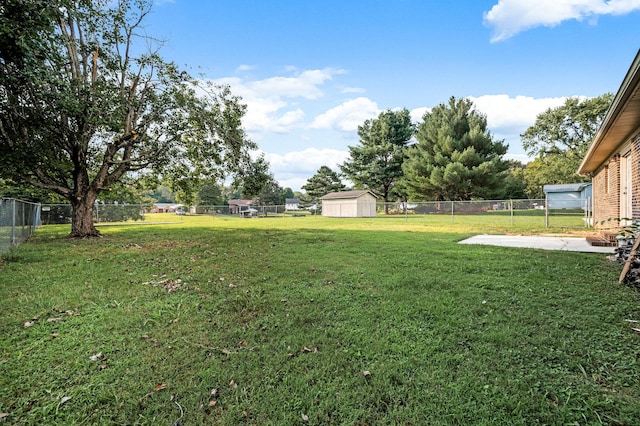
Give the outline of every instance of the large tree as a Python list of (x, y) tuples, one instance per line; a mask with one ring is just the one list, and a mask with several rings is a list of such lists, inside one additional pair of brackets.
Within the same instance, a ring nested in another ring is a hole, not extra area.
[(495, 141), (487, 128), (486, 117), (475, 109), (471, 100), (451, 97), (448, 104), (439, 104), (430, 112), (425, 113), (416, 133), (417, 143), (412, 146), (408, 153), (408, 157), (403, 166), (405, 177), (402, 183), (413, 200), (469, 200), (473, 198), (489, 198), (503, 182), (503, 173), (509, 166), (501, 157), (507, 152), (507, 145), (500, 141)]
[(503, 183), (496, 190), (493, 194), (489, 194), (489, 198), (496, 200), (515, 199), (523, 199), (527, 198), (525, 175), (526, 165), (519, 161), (515, 160), (507, 160), (508, 169), (502, 172), (503, 178)]
[(318, 170), (315, 175), (308, 179), (306, 183), (300, 188), (306, 191), (307, 196), (313, 201), (317, 201), (321, 197), (328, 193), (342, 191), (347, 187), (343, 184), (339, 174), (327, 166), (321, 166)]
[(538, 157), (527, 164), (524, 170), (525, 189), (526, 193), (529, 198), (544, 198), (544, 194), (543, 189), (544, 185), (552, 184), (575, 183), (589, 181), (588, 177), (581, 176), (576, 173), (577, 169), (576, 164), (580, 164), (581, 158), (576, 160), (574, 153), (568, 152), (565, 156), (561, 155), (547, 155)]
[(522, 144), (529, 156), (536, 158), (529, 163), (525, 172), (525, 178), (527, 182), (527, 193), (533, 197), (543, 197), (542, 188), (543, 184), (586, 182), (588, 177), (578, 175), (577, 171), (591, 142), (595, 136), (610, 105), (613, 98), (612, 94), (608, 93), (597, 97), (588, 99), (568, 98), (563, 105), (555, 108), (550, 108), (538, 115), (534, 124), (521, 135)]
[(538, 115), (533, 126), (529, 127), (521, 136), (523, 146), (528, 154), (533, 157), (537, 157), (556, 154), (563, 155), (567, 152), (575, 153), (577, 159), (581, 160), (600, 126), (613, 98), (612, 94), (608, 93), (594, 98), (584, 99), (573, 97), (567, 99), (563, 105), (555, 108), (550, 108)]
[(358, 129), (360, 144), (356, 146), (349, 146), (350, 158), (340, 166), (341, 171), (354, 183), (356, 187), (368, 189), (380, 196), (387, 202), (392, 201), (400, 195), (397, 190), (396, 185), (399, 179), (403, 176), (402, 165), (406, 157), (407, 147), (414, 133), (414, 129), (408, 109), (396, 111), (387, 110), (379, 114), (377, 118), (366, 120)]
[(227, 88), (204, 85), (159, 56), (151, 38), (139, 36), (144, 32), (143, 21), (152, 6), (148, 0), (5, 0), (0, 7), (2, 18), (0, 25), (0, 176), (57, 193), (71, 203), (73, 211), (71, 236), (99, 236), (92, 219), (93, 205), (99, 194), (127, 176), (141, 177), (145, 174), (173, 174), (180, 177), (234, 175), (238, 180), (252, 171), (252, 161), (247, 153), (256, 147), (245, 135), (240, 123), (246, 108)]
[(272, 176), (265, 184), (262, 190), (257, 198), (257, 203), (260, 205), (284, 205), (285, 201), (284, 190)]
[(225, 198), (223, 194), (223, 190), (222, 186), (217, 183), (214, 179), (208, 179), (203, 181), (198, 189), (196, 198), (196, 202), (198, 205), (209, 206), (221, 206), (227, 204), (227, 200)]

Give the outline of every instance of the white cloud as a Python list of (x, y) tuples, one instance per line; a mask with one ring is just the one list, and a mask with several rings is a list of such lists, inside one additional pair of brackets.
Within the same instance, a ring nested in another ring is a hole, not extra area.
[(420, 107), (414, 109), (410, 111), (410, 116), (413, 123), (418, 123), (423, 121), (422, 119), (425, 113), (430, 112), (431, 112), (432, 108), (424, 107)]
[(310, 70), (304, 71), (293, 77), (280, 77), (282, 76), (273, 77), (263, 80), (251, 82), (249, 85), (251, 89), (265, 96), (271, 96), (295, 98), (300, 97), (313, 100), (322, 96), (323, 94), (319, 87), (328, 80), (332, 79), (333, 75), (345, 73), (343, 70), (330, 68), (319, 70)]
[[(324, 95), (322, 88), (323, 84), (332, 79), (334, 75), (343, 74), (344, 70), (332, 68), (296, 72), (293, 76), (277, 76), (259, 80), (249, 80), (239, 77), (228, 77), (217, 79), (215, 83), (229, 85), (233, 94), (241, 96), (243, 101), (247, 106), (247, 112), (243, 121), (246, 130), (253, 136), (263, 132), (286, 133), (293, 129), (302, 127), (305, 113), (296, 103), (297, 100), (316, 100)], [(238, 69), (248, 69), (246, 65), (241, 65)]]
[(360, 97), (348, 100), (337, 106), (315, 117), (315, 118), (309, 127), (313, 129), (332, 129), (347, 132), (357, 131), (358, 126), (362, 124), (366, 119), (375, 118), (380, 112), (380, 110), (375, 102), (365, 97)]
[(253, 70), (254, 68), (253, 66), (245, 64), (242, 64), (236, 68), (236, 72), (245, 72)]
[(284, 154), (265, 153), (265, 158), (270, 162), (271, 170), (275, 173), (283, 174), (290, 173), (309, 173), (307, 178), (315, 174), (320, 167), (324, 165), (336, 170), (338, 164), (342, 163), (347, 159), (349, 155), (348, 151), (333, 149), (327, 149), (309, 148), (304, 150), (291, 152)]
[(346, 87), (348, 88), (344, 88), (342, 91), (343, 94), (362, 93), (366, 92), (366, 89), (362, 88), (354, 87)]
[(526, 164), (533, 160), (525, 154), (516, 154), (506, 153), (503, 158), (506, 160), (514, 160), (519, 161), (524, 164)]
[[(477, 97), (469, 97), (478, 111), (486, 115), (488, 128), (496, 139), (503, 139), (509, 146), (509, 154), (505, 157), (516, 159), (525, 162), (526, 156), (522, 147), (520, 135), (525, 132), (527, 128), (535, 124), (537, 116), (550, 108), (556, 108), (564, 104), (568, 97), (543, 98), (535, 98), (524, 96), (509, 97), (508, 95), (486, 95)], [(584, 96), (576, 96), (583, 100), (588, 98)]]
[(477, 110), (485, 114), (487, 118), (488, 127), (492, 129), (512, 127), (519, 128), (525, 128), (534, 124), (537, 116), (549, 108), (555, 108), (561, 105), (566, 101), (567, 97), (545, 98), (535, 98), (524, 96), (511, 97), (504, 94), (498, 95), (485, 95), (478, 97), (467, 98), (473, 102)]
[(276, 179), (282, 187), (289, 187), (296, 191), (301, 189), (308, 179), (315, 174), (321, 166), (326, 166), (338, 172), (338, 165), (344, 162), (349, 156), (348, 151), (332, 149), (309, 148), (301, 151), (289, 152), (285, 154), (265, 153), (265, 157), (270, 164), (270, 169), (273, 173)]
[(586, 18), (592, 23), (601, 15), (621, 15), (640, 10), (640, 0), (539, 0), (535, 1), (527, 0), (500, 0), (489, 11), (484, 14), (484, 24), (494, 29), (490, 42), (496, 42), (508, 39), (518, 33), (539, 26), (553, 27), (566, 20), (574, 19), (580, 21)]

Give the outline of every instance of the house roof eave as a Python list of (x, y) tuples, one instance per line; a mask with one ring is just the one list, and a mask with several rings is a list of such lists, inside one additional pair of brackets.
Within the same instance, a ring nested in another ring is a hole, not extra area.
[(578, 174), (585, 175), (592, 174), (600, 168), (615, 151), (635, 133), (640, 125), (640, 50), (639, 50), (620, 87), (613, 100), (611, 105), (578, 170)]

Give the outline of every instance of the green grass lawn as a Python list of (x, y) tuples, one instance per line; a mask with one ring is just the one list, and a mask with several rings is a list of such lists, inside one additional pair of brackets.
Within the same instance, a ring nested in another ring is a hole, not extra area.
[(640, 337), (627, 320), (640, 320), (638, 292), (616, 283), (621, 267), (601, 255), (456, 244), (474, 233), (531, 232), (561, 232), (569, 229), (505, 222), (480, 222), (462, 218), (402, 217), (351, 220), (304, 217), (247, 219), (173, 216), (147, 217), (147, 222), (171, 221), (176, 223), (103, 226), (104, 239), (67, 240), (68, 226), (42, 226), (31, 241), (13, 249), (0, 263), (0, 334), (0, 423), (28, 425), (58, 424), (233, 425), (345, 424), (350, 425), (637, 424), (640, 417)]

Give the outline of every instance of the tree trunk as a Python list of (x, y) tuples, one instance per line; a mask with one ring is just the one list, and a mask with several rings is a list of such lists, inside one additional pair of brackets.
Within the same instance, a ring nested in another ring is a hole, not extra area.
[(78, 200), (72, 201), (72, 227), (70, 237), (75, 238), (79, 238), (100, 237), (100, 232), (95, 228), (93, 220), (93, 213), (95, 197), (86, 196)]

